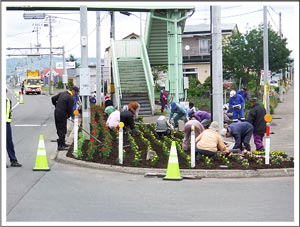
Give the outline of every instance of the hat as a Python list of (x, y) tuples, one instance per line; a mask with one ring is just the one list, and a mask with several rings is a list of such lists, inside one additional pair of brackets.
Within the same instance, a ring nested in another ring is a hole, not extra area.
[(251, 98), (250, 102), (255, 102), (253, 103), (257, 102), (257, 98), (256, 97), (252, 97), (254, 98)]
[(71, 88), (71, 92), (73, 90), (78, 93), (79, 92), (79, 88), (76, 86), (74, 86)]
[(236, 95), (236, 91), (234, 90), (233, 89), (230, 93), (230, 97), (232, 97)]
[(209, 127), (210, 128), (214, 128), (212, 129), (218, 130), (219, 126), (219, 125), (217, 121), (213, 121), (213, 123), (212, 121)]
[(104, 98), (106, 100), (110, 99), (108, 98), (110, 97), (106, 95)]
[(171, 108), (172, 110), (176, 108), (176, 103), (174, 102), (171, 103)]
[(228, 128), (223, 128), (221, 134), (222, 136), (226, 137), (227, 129)]
[(109, 106), (105, 108), (104, 112), (108, 114), (109, 115), (116, 110), (115, 109), (113, 106)]

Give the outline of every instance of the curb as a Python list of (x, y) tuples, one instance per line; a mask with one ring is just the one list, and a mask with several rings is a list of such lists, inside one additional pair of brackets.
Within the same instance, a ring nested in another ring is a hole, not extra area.
[[(195, 179), (208, 178), (235, 178), (270, 177), (283, 177), (294, 176), (294, 168), (278, 168), (274, 169), (268, 169), (246, 170), (211, 170), (189, 169), (181, 169), (180, 171), (184, 179), (185, 178)], [(88, 162), (67, 157), (67, 151), (58, 151), (55, 160), (60, 163), (76, 165), (77, 166), (90, 168), (104, 170), (120, 172), (124, 173), (137, 174), (148, 176), (161, 176), (166, 173), (166, 169), (145, 168), (129, 167)]]

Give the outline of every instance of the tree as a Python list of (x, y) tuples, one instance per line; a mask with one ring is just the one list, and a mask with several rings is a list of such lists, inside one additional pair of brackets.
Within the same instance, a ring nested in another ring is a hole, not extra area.
[[(259, 27), (246, 32), (245, 34), (238, 32), (234, 32), (224, 45), (223, 50), (223, 63), (224, 71), (223, 75), (224, 79), (232, 78), (237, 81), (241, 79), (243, 84), (247, 84), (254, 79), (256, 80), (256, 88), (260, 88), (260, 72), (264, 67), (263, 28), (262, 24), (258, 26)], [(269, 24), (268, 32), (269, 68), (272, 71), (276, 71), (287, 68), (291, 64), (292, 60), (289, 58), (291, 51), (287, 47), (287, 39), (280, 37), (278, 33), (273, 30)], [(259, 93), (257, 89), (255, 93)]]
[(79, 68), (80, 66), (80, 65), (77, 61), (77, 59), (75, 59), (74, 55), (70, 54), (69, 59), (65, 60), (68, 62), (75, 62), (75, 68)]

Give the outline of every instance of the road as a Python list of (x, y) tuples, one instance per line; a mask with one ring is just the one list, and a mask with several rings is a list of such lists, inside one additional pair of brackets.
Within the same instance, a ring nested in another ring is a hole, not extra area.
[[(299, 225), (298, 212), (298, 194), (294, 192), (294, 177), (219, 179), (204, 178), (199, 180), (166, 181), (156, 177), (150, 178), (140, 175), (130, 174), (93, 169), (58, 163), (54, 159), (56, 152), (56, 143), (51, 142), (56, 136), (53, 113), (54, 109), (49, 96), (43, 95), (38, 96), (28, 95), (24, 97), (24, 104), (19, 104), (14, 108), (12, 128), (17, 156), (23, 167), (19, 168), (4, 168), (3, 185), (2, 189), (7, 200), (6, 204), (2, 201), (2, 210), (6, 217), (2, 217), (2, 226), (8, 223), (12, 225), (25, 225), (32, 221), (40, 226), (46, 225), (58, 225), (53, 222), (63, 222), (60, 224), (74, 226), (74, 223), (88, 226), (90, 222), (97, 222), (101, 225), (110, 224), (120, 225), (124, 222), (128, 222), (144, 224), (166, 224), (182, 222), (182, 225), (194, 224), (205, 225), (205, 222), (222, 223), (242, 222), (240, 225), (252, 223), (282, 222), (293, 226), (295, 220)], [(51, 171), (33, 171), (38, 146), (38, 142), (40, 134), (44, 135), (46, 151)]]

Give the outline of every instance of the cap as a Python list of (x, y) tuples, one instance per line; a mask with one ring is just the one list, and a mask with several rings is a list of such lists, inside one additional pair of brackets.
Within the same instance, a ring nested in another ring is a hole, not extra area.
[(109, 99), (109, 96), (105, 96), (104, 99), (107, 100)]
[(213, 121), (213, 123), (212, 121), (209, 127), (210, 128), (214, 128), (212, 129), (218, 130), (219, 126), (219, 125), (217, 121)]
[(79, 92), (79, 88), (76, 86), (74, 86), (70, 89), (73, 90), (78, 93)]
[(230, 93), (230, 97), (232, 97), (236, 95), (236, 91), (234, 90), (233, 89)]
[(176, 108), (176, 104), (177, 103), (173, 102), (171, 104), (171, 109), (175, 109)]
[(250, 102), (257, 102), (257, 98), (256, 97), (252, 97), (254, 98), (251, 98)]

